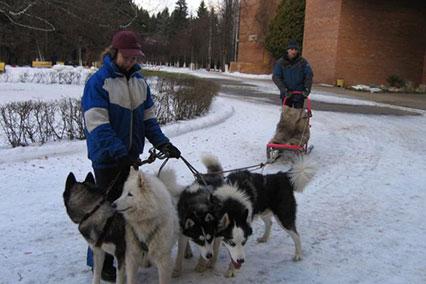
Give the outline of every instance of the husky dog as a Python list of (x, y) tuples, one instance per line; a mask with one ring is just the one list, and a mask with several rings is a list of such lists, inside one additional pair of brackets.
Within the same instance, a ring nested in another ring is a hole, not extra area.
[(211, 193), (213, 188), (206, 186), (196, 182), (189, 186), (185, 187), (177, 185), (175, 173), (167, 169), (161, 173), (160, 178), (171, 192), (177, 199), (176, 203), (179, 220), (180, 230), (180, 234), (178, 242), (178, 248), (173, 276), (176, 277), (180, 276), (182, 269), (182, 263), (186, 252), (185, 249), (189, 247), (189, 240), (195, 243), (198, 247), (200, 251), (200, 256), (199, 261), (195, 269), (199, 273), (206, 269), (207, 260), (211, 259), (213, 255), (213, 242), (218, 226), (217, 221), (216, 210), (219, 206), (218, 201)]
[(147, 258), (157, 266), (159, 275), (159, 283), (163, 284), (171, 282), (172, 266), (172, 259), (171, 254), (173, 246), (176, 240), (178, 229), (178, 222), (171, 195), (161, 180), (154, 176), (145, 174), (132, 168), (130, 171), (129, 176), (123, 187), (123, 192), (120, 198), (113, 202), (112, 206), (117, 212), (121, 213), (126, 221), (129, 225), (126, 229), (126, 233), (134, 233), (130, 235), (135, 237), (133, 241), (127, 244), (126, 257), (126, 271), (127, 277), (131, 279), (131, 283), (134, 283), (138, 267), (136, 260), (140, 255), (138, 247), (142, 242), (147, 249)]
[(128, 231), (128, 226), (125, 221), (122, 214), (115, 212), (110, 203), (104, 200), (104, 192), (95, 185), (95, 181), (93, 176), (90, 172), (83, 182), (77, 182), (73, 173), (69, 173), (67, 180), (63, 196), (66, 209), (69, 216), (74, 223), (79, 224), (79, 231), (93, 249), (94, 257), (94, 271), (92, 284), (100, 284), (101, 273), (104, 261), (105, 252), (115, 256), (117, 263), (117, 279), (116, 283), (124, 283), (125, 279), (125, 263), (129, 249), (129, 243), (133, 241), (134, 245), (140, 259), (144, 254), (138, 242), (136, 242), (132, 231)]
[[(252, 232), (251, 224), (254, 217), (261, 216), (265, 224), (265, 231), (263, 236), (257, 241), (264, 242), (269, 238), (272, 223), (271, 216), (273, 215), (282, 228), (287, 231), (293, 240), (296, 246), (294, 261), (301, 260), (302, 256), (300, 237), (296, 229), (296, 202), (293, 192), (302, 192), (315, 173), (315, 167), (309, 159), (299, 158), (293, 165), (291, 171), (264, 175), (242, 171), (233, 173), (227, 176), (224, 185), (220, 186), (215, 190), (214, 194), (221, 202), (221, 209), (218, 226), (220, 229), (216, 235), (219, 241), (221, 237), (232, 258), (226, 276), (230, 277), (235, 276), (235, 269), (239, 269), (245, 260), (244, 246)], [(207, 168), (219, 168), (220, 164), (216, 158), (212, 156), (204, 159)], [(215, 245), (213, 262), (215, 261), (218, 253), (219, 245)]]

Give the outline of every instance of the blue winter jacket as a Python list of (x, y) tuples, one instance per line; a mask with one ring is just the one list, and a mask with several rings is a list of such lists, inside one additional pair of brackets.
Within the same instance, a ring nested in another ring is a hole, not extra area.
[(273, 78), (272, 78), (274, 82), (280, 90), (281, 96), (290, 91), (304, 91), (309, 93), (311, 89), (312, 85), (313, 72), (307, 60), (300, 56), (292, 60), (291, 60), (285, 55), (277, 61), (274, 67), (273, 72)]
[(103, 65), (86, 83), (82, 100), (82, 106), (84, 117), (86, 138), (89, 158), (92, 162), (93, 168), (105, 168), (117, 166), (119, 160), (125, 157), (132, 159), (137, 159), (144, 149), (145, 137), (155, 146), (168, 142), (168, 138), (163, 134), (156, 119), (154, 105), (149, 87), (144, 79), (139, 65), (134, 66), (127, 78), (118, 68), (109, 56), (105, 56)]

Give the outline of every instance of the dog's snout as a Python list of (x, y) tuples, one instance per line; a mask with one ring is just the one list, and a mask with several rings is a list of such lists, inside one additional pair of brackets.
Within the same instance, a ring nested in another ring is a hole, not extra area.
[(116, 203), (112, 203), (111, 205), (113, 209), (116, 209), (117, 207)]
[(212, 257), (212, 253), (207, 253), (206, 257), (207, 259), (211, 259)]
[(238, 264), (242, 264), (246, 261), (243, 259), (238, 259), (237, 262)]

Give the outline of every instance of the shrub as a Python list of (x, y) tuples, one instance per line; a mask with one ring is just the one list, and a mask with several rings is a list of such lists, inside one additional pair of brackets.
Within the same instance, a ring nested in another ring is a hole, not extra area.
[[(45, 102), (35, 101), (15, 102), (0, 106), (0, 125), (11, 147), (26, 146), (34, 143), (41, 144), (51, 141), (64, 140), (85, 139), (84, 134), (84, 125), (83, 116), (81, 108), (81, 101), (76, 99), (63, 99), (59, 101)], [(201, 79), (192, 76), (157, 73), (155, 74), (151, 73), (147, 79), (151, 87), (154, 98), (155, 97), (157, 109), (157, 117), (160, 124), (181, 120), (190, 119), (201, 115), (207, 111), (211, 104), (213, 97), (217, 94), (219, 87), (216, 83)]]
[(0, 125), (4, 132), (9, 143), (13, 147), (22, 146), (26, 146), (33, 143), (42, 144), (51, 141), (66, 139), (84, 139), (83, 130), (83, 121), (80, 104), (82, 103), (76, 99), (64, 99), (60, 101), (46, 102), (35, 101), (15, 102), (0, 106)]
[(396, 75), (392, 75), (387, 78), (387, 83), (391, 86), (389, 87), (402, 88), (404, 87), (406, 83), (403, 79)]
[(151, 71), (147, 72), (144, 71), (150, 86), (155, 90), (153, 94), (157, 107), (156, 115), (160, 124), (163, 124), (179, 120), (184, 120), (193, 118), (201, 115), (209, 109), (213, 98), (219, 92), (219, 85), (211, 81), (184, 74), (177, 74), (162, 72)]

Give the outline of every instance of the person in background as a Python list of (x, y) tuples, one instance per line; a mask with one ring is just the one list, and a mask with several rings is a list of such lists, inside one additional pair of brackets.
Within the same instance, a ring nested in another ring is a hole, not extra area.
[(280, 96), (283, 101), (286, 98), (285, 104), (292, 107), (299, 108), (303, 108), (304, 104), (304, 100), (308, 97), (311, 91), (313, 75), (312, 69), (307, 60), (300, 55), (300, 47), (296, 40), (289, 40), (286, 52), (276, 63), (273, 69), (273, 74), (272, 79), (280, 91)]
[[(145, 137), (156, 148), (170, 158), (180, 158), (180, 152), (162, 132), (156, 118), (154, 104), (150, 88), (146, 82), (141, 72), (141, 68), (138, 63), (144, 55), (136, 34), (131, 31), (120, 31), (113, 36), (112, 43), (102, 54), (103, 65), (86, 83), (82, 100), (82, 107), (85, 125), (85, 132), (88, 154), (88, 158), (92, 161), (97, 186), (105, 191), (113, 185), (106, 199), (111, 202), (121, 196), (123, 184), (127, 179), (131, 166), (138, 166), (139, 155), (144, 151)], [(101, 279), (113, 282), (116, 277), (116, 271), (113, 265), (114, 257), (108, 254), (105, 259)], [(87, 264), (93, 267), (93, 256), (89, 247), (88, 253)]]

